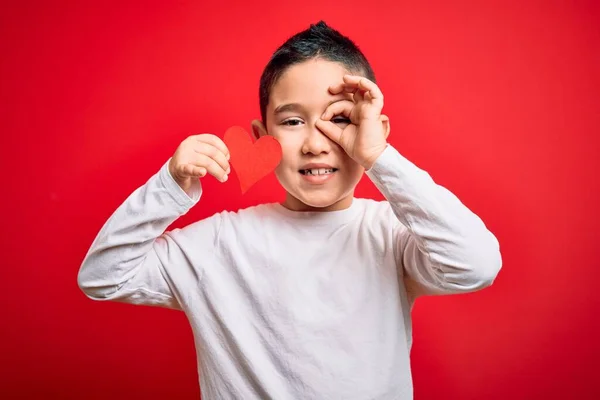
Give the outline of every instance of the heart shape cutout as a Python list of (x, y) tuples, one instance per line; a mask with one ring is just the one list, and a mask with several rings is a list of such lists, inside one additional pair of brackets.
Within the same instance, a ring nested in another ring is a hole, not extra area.
[(282, 151), (280, 143), (274, 138), (266, 135), (261, 137), (253, 143), (251, 137), (244, 128), (237, 126), (233, 126), (226, 131), (223, 140), (230, 152), (230, 166), (236, 171), (240, 184), (243, 195), (248, 189), (275, 169), (281, 160), (282, 156)]

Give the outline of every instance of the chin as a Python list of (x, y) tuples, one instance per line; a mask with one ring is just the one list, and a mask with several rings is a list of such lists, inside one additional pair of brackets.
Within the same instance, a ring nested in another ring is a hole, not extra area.
[(298, 196), (301, 198), (295, 197), (301, 202), (305, 205), (313, 208), (317, 208), (324, 209), (329, 207), (335, 204), (342, 199), (332, 198), (329, 196)]
[(341, 206), (344, 208), (340, 203), (347, 199), (350, 194), (325, 192), (317, 193), (304, 193), (293, 190), (287, 190), (288, 197), (286, 200), (290, 206), (308, 211), (312, 210), (319, 211), (332, 211), (337, 209)]
[[(340, 203), (352, 196), (357, 182), (338, 182), (338, 184), (316, 185), (313, 187), (307, 186), (300, 181), (297, 176), (291, 176), (290, 174), (280, 173), (276, 169), (276, 175), (280, 184), (285, 190), (287, 194), (286, 202), (289, 208), (308, 210), (325, 211), (338, 209), (339, 207), (344, 208), (344, 205)], [(361, 179), (359, 175), (356, 180)], [(348, 177), (343, 177), (346, 181)]]

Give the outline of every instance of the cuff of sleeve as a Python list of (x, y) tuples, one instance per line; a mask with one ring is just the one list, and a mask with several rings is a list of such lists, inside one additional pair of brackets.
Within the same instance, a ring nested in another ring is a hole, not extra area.
[(170, 173), (168, 167), (171, 158), (169, 158), (159, 171), (159, 176), (162, 183), (177, 205), (181, 208), (183, 212), (187, 212), (190, 208), (198, 202), (202, 193), (202, 187), (199, 179), (195, 179), (190, 189), (191, 196), (179, 186)]

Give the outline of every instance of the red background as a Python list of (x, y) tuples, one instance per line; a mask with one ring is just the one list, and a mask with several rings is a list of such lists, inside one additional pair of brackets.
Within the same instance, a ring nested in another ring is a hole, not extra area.
[[(391, 143), (479, 214), (500, 241), (504, 267), (492, 288), (474, 294), (420, 299), (414, 310), (414, 343), (412, 359), (416, 399), (598, 399), (599, 330), (597, 319), (599, 278), (596, 224), (598, 219), (600, 104), (600, 12), (593, 2), (418, 2), (282, 2), (141, 2), (29, 2), (5, 2), (0, 13), (0, 62), (4, 225), (2, 235), (2, 295), (0, 396), (54, 399), (195, 399), (199, 392), (192, 334), (183, 313), (161, 309), (90, 301), (77, 288), (76, 277), (81, 261), (102, 224), (123, 200), (155, 173), (187, 135), (208, 132), (222, 136), (230, 125), (246, 126), (258, 115), (258, 79), (270, 55), (287, 37), (321, 18), (354, 39), (372, 62), (386, 99), (385, 112), (391, 117)], [(283, 198), (273, 174), (242, 196), (234, 173), (225, 185), (206, 178), (203, 202), (174, 224), (180, 226), (220, 211)], [(366, 177), (358, 187), (357, 196), (382, 198)]]

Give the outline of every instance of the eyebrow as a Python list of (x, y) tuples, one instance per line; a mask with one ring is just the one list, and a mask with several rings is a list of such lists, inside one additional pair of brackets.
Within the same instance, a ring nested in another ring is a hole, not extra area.
[[(289, 111), (300, 111), (304, 110), (304, 107), (299, 103), (288, 103), (286, 104), (282, 104), (275, 108), (274, 113), (275, 116), (282, 113)], [(344, 99), (336, 99), (331, 101), (327, 104), (326, 108), (328, 107), (335, 102), (339, 101)]]
[(289, 111), (295, 111), (302, 110), (303, 108), (301, 104), (297, 103), (290, 103), (286, 104), (283, 104), (277, 107), (274, 111), (274, 115), (276, 115)]

